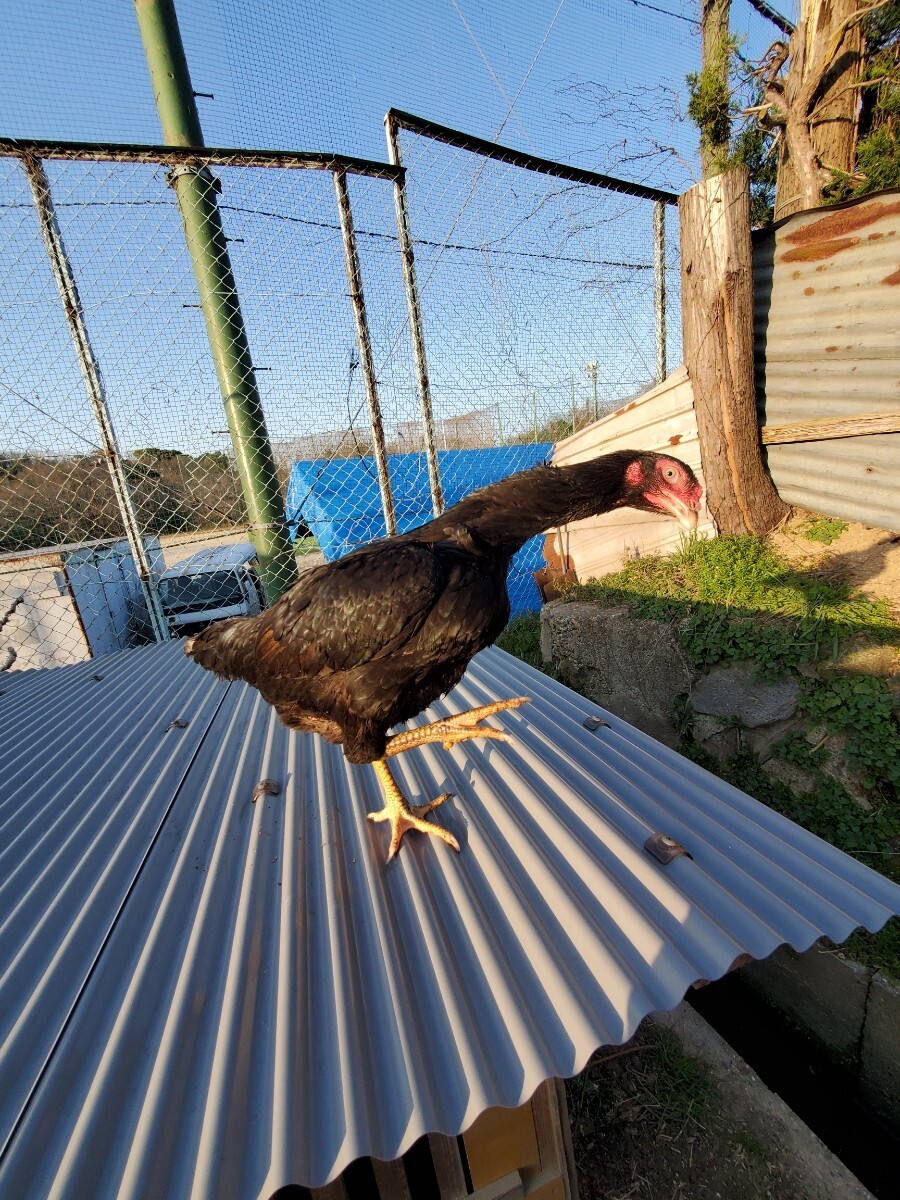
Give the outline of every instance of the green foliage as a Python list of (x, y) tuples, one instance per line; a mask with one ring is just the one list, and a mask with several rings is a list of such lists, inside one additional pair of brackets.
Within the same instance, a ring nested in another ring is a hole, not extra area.
[(892, 974), (895, 979), (900, 979), (900, 918), (895, 918), (887, 923), (881, 930), (874, 934), (861, 930), (852, 935), (844, 944), (845, 951), (853, 957), (878, 969)]
[(148, 447), (133, 450), (132, 458), (139, 462), (164, 462), (186, 457), (181, 451), (172, 449), (166, 449), (154, 447)]
[(861, 196), (884, 189), (900, 187), (900, 0), (891, 0), (888, 4), (869, 14), (861, 24), (866, 46), (864, 68), (858, 82), (870, 81), (871, 86), (860, 89), (862, 103), (857, 144), (857, 160), (855, 173), (834, 172), (834, 178), (827, 190), (828, 201), (832, 203)]
[(0, 457), (0, 479), (13, 479), (23, 467), (27, 466), (31, 460), (30, 456), (24, 455), (9, 455), (4, 457)]
[(706, 666), (721, 662), (754, 659), (759, 676), (770, 679), (790, 668), (816, 661), (851, 636), (864, 635), (871, 641), (896, 641), (900, 633), (885, 601), (873, 601), (854, 593), (847, 584), (794, 568), (782, 560), (766, 539), (750, 535), (728, 535), (713, 539), (687, 538), (679, 551), (667, 558), (653, 557), (634, 560), (618, 573), (580, 585), (562, 585), (559, 592), (567, 599), (595, 600), (610, 606), (629, 605), (634, 616), (675, 622), (682, 643), (695, 665)]
[(828, 732), (846, 735), (846, 756), (848, 764), (860, 773), (864, 787), (893, 791), (900, 787), (900, 728), (892, 694), (886, 682), (879, 678), (863, 675), (835, 675), (826, 679), (812, 678), (801, 680), (799, 707), (815, 724), (823, 724)]
[(847, 523), (838, 519), (821, 516), (814, 516), (806, 520), (800, 528), (802, 535), (809, 540), (829, 545), (843, 534), (848, 527)]
[[(772, 135), (755, 123), (750, 123), (738, 132), (733, 139), (729, 165), (742, 165), (748, 167), (750, 194), (750, 225), (758, 229), (772, 222), (774, 212), (774, 206), (777, 178), (777, 157), (772, 151)], [(759, 102), (761, 94), (751, 97), (753, 103)]]
[(731, 96), (728, 84), (727, 69), (723, 71), (721, 64), (705, 67), (702, 71), (689, 73), (687, 79), (689, 98), (687, 109), (688, 117), (700, 128), (701, 144), (710, 147), (727, 147), (718, 169), (724, 169), (731, 129)]
[(540, 645), (540, 620), (537, 614), (529, 613), (512, 618), (496, 642), (497, 646), (553, 678), (557, 677), (552, 665), (543, 661)]
[(652, 1058), (643, 1060), (654, 1067), (656, 1099), (662, 1107), (661, 1116), (663, 1120), (675, 1117), (699, 1116), (709, 1110), (715, 1098), (715, 1088), (708, 1069), (702, 1062), (686, 1054), (679, 1039), (668, 1030), (660, 1029), (656, 1046)]

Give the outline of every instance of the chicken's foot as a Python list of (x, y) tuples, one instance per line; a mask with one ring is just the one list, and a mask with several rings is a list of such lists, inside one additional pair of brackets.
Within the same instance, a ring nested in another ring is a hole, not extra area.
[(447, 751), (456, 743), (479, 737), (495, 740), (510, 741), (510, 735), (504, 731), (480, 725), (484, 719), (503, 710), (518, 707), (531, 701), (529, 697), (518, 697), (494, 702), (396, 735), (386, 743), (385, 757), (391, 757), (426, 744), (440, 742)]
[(453, 793), (445, 793), (429, 803), (419, 806), (412, 805), (406, 800), (392, 776), (384, 758), (373, 762), (385, 799), (385, 806), (381, 811), (368, 813), (368, 820), (375, 822), (389, 821), (391, 825), (391, 839), (387, 861), (393, 858), (405, 833), (412, 829), (439, 837), (458, 852), (460, 844), (448, 831), (437, 825), (424, 820), (425, 815), (451, 797)]

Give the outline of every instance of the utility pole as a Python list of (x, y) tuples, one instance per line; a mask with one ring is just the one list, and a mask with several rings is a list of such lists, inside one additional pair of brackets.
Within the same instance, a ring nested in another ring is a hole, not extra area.
[[(177, 166), (167, 177), (177, 197), (234, 450), (238, 472), (267, 600), (271, 604), (297, 576), (296, 562), (289, 538), (282, 500), (224, 232), (215, 196), (221, 187), (206, 165)], [(203, 147), (203, 137), (173, 0), (134, 0), (164, 140), (170, 146)]]
[(598, 377), (599, 365), (596, 359), (591, 359), (585, 366), (585, 371), (592, 382), (593, 408), (593, 420), (596, 421), (599, 415), (598, 406)]

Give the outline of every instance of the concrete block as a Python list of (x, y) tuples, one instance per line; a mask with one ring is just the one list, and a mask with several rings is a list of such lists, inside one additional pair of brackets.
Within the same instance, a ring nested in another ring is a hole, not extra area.
[(627, 608), (610, 609), (589, 602), (551, 603), (542, 610), (542, 652), (550, 655), (563, 681), (572, 685), (595, 702), (667, 744), (677, 746), (679, 738), (672, 719), (673, 700), (686, 693), (697, 675), (671, 627), (656, 621), (632, 618)]
[(857, 1064), (872, 971), (868, 968), (816, 946), (800, 955), (788, 947), (782, 947), (767, 959), (741, 968), (741, 977), (770, 1003), (784, 1013), (790, 1021), (820, 1043), (835, 1060), (853, 1069)]
[(860, 1081), (863, 1096), (876, 1111), (896, 1128), (900, 1126), (900, 985), (896, 980), (877, 972), (873, 978), (869, 995), (861, 1048)]
[(791, 718), (795, 714), (800, 682), (794, 674), (772, 683), (755, 678), (753, 670), (745, 667), (714, 667), (701, 679), (692, 692), (691, 705), (694, 711), (738, 720), (750, 729)]

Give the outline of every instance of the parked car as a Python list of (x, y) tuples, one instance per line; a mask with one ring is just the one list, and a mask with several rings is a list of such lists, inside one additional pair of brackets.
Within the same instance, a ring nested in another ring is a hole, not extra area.
[(159, 595), (172, 633), (176, 636), (196, 633), (215, 621), (228, 617), (258, 614), (265, 606), (265, 597), (257, 569), (256, 551), (252, 543), (244, 542), (223, 546), (215, 546), (204, 549), (163, 572), (159, 579)]

